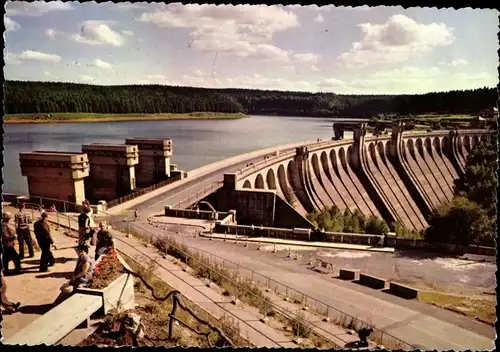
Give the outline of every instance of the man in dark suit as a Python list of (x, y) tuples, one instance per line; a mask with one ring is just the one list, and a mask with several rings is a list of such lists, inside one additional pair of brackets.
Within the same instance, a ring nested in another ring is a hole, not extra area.
[(39, 246), (41, 250), (40, 267), (40, 272), (47, 272), (49, 266), (53, 266), (55, 262), (55, 259), (51, 251), (51, 247), (54, 243), (50, 233), (50, 226), (48, 220), (48, 214), (44, 212), (41, 215), (41, 219), (34, 223), (34, 230), (37, 241)]

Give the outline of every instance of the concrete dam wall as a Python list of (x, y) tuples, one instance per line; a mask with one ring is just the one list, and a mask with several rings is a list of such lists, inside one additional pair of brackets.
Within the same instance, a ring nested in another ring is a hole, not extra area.
[(453, 197), (453, 182), (463, 172), (469, 152), (493, 131), (483, 130), (442, 131), (419, 133), (403, 133), (403, 125), (398, 125), (393, 128), (392, 134), (379, 136), (366, 136), (365, 125), (360, 125), (352, 140), (333, 141), (316, 146), (300, 147), (294, 152), (275, 157), (272, 163), (267, 163), (260, 168), (237, 175), (236, 184), (238, 188), (275, 190), (278, 195), (292, 204), (298, 213), (305, 215), (334, 205), (343, 211), (347, 208), (353, 211), (357, 209), (367, 217), (372, 215), (383, 218), (389, 223), (399, 222), (409, 229), (419, 230), (428, 226), (427, 220), (433, 209), (442, 203), (451, 201)]

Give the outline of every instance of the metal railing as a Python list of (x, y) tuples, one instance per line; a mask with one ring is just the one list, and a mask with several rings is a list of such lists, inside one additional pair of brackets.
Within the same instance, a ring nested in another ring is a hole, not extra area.
[[(248, 270), (236, 264), (235, 268), (226, 265), (233, 262), (228, 261), (204, 251), (198, 251), (196, 248), (182, 244), (179, 245), (172, 237), (161, 237), (142, 227), (132, 223), (133, 227), (140, 230), (141, 234), (146, 233), (153, 238), (161, 241), (165, 241), (179, 253), (181, 253), (182, 261), (186, 266), (192, 266), (197, 265), (208, 271), (209, 279), (216, 277), (223, 278), (226, 282), (230, 283), (229, 292), (234, 297), (236, 301), (242, 298), (243, 295), (248, 295), (255, 301), (256, 299), (263, 310), (263, 315), (266, 316), (272, 312), (288, 319), (298, 326), (308, 326), (313, 329), (315, 333), (325, 340), (332, 344), (336, 348), (343, 348), (329, 337), (330, 333), (316, 323), (312, 322), (289, 310), (280, 306), (263, 296), (259, 295), (254, 291), (250, 290), (247, 285), (243, 285), (249, 282), (249, 278), (245, 276), (243, 270)], [(189, 253), (180, 246), (186, 247), (194, 253)], [(297, 326), (296, 331), (301, 329)], [(204, 254), (199, 255), (200, 252)]]
[(116, 199), (110, 200), (112, 201), (107, 202), (107, 207), (110, 208), (118, 205), (138, 197), (157, 189), (166, 186), (182, 179), (181, 174), (155, 184), (148, 187), (137, 190), (129, 194)]
[[(174, 244), (169, 244), (183, 255), (185, 265), (193, 265), (193, 262), (205, 268), (210, 273), (209, 277), (222, 277), (226, 282), (230, 283), (230, 292), (237, 300), (241, 297), (243, 293), (251, 296), (253, 300), (260, 301), (264, 311), (264, 316), (271, 311), (288, 319), (295, 324), (306, 325), (312, 324), (291, 311), (276, 304), (262, 296), (259, 295), (245, 287), (237, 271), (233, 277), (218, 270), (221, 266), (216, 266), (217, 269), (214, 269), (215, 262), (209, 261), (207, 265), (205, 258), (200, 258), (195, 254), (187, 253)], [(126, 231), (126, 233), (130, 233), (130, 223), (126, 222), (126, 229), (124, 229), (122, 221), (113, 221), (117, 217), (114, 215), (103, 213), (107, 216), (108, 223), (113, 225), (114, 228)], [(330, 343), (336, 348), (342, 348), (329, 338), (327, 334), (321, 334), (326, 331), (322, 328), (314, 325), (316, 334)], [(157, 239), (164, 239), (144, 228), (132, 223), (133, 227), (142, 230), (142, 237), (144, 232), (148, 235)], [(275, 341), (271, 338), (244, 321), (242, 321), (252, 329), (274, 342), (279, 346), (279, 343)], [(74, 230), (75, 226), (71, 226), (71, 220), (76, 221), (69, 216), (65, 216), (68, 220), (68, 224), (70, 229)], [(230, 273), (230, 268), (221, 267)], [(231, 312), (223, 307), (221, 308), (231, 314)], [(167, 241), (173, 242), (171, 238), (168, 238)], [(62, 223), (57, 225), (67, 226)], [(63, 217), (57, 217), (58, 221)], [(148, 258), (154, 261), (154, 258)]]
[[(183, 247), (196, 253), (201, 253), (208, 258), (208, 262), (217, 264), (224, 270), (236, 273), (236, 277), (246, 278), (251, 281), (258, 282), (263, 285), (268, 289), (302, 303), (310, 307), (327, 318), (341, 325), (359, 328), (362, 327), (371, 327), (373, 331), (369, 338), (388, 348), (399, 349), (416, 349), (412, 345), (376, 327), (369, 323), (340, 310), (309, 295), (292, 288), (271, 278), (211, 253), (182, 243)], [(200, 265), (206, 266), (209, 271), (222, 275), (212, 268), (179, 247), (173, 238), (169, 236), (160, 236), (149, 230), (132, 223), (133, 227), (138, 229), (155, 239), (165, 240), (179, 251), (184, 254), (185, 258), (194, 258), (190, 260), (198, 261)], [(123, 219), (119, 216), (101, 212), (106, 218), (108, 224), (112, 224), (115, 228), (130, 232), (130, 222), (123, 222)], [(67, 218), (69, 229), (75, 228), (71, 224), (71, 217), (65, 214), (62, 215), (56, 212), (57, 225), (67, 226), (61, 222), (61, 219)], [(237, 282), (229, 278), (225, 278), (231, 282), (239, 289), (249, 290), (242, 286), (241, 282)], [(301, 321), (301, 317), (294, 317), (295, 320), (302, 323), (312, 324), (316, 329), (325, 330), (311, 322)], [(82, 206), (71, 202), (61, 201), (65, 204), (65, 208), (69, 207)], [(149, 223), (156, 228), (160, 228), (160, 222), (148, 219)], [(265, 303), (275, 310), (283, 309), (280, 307), (276, 307), (271, 303)], [(293, 316), (292, 312), (283, 312), (284, 315)], [(6, 194), (7, 197), (14, 196), (11, 194)], [(331, 343), (336, 345), (332, 340)], [(250, 294), (255, 295), (251, 291)]]
[[(312, 308), (316, 311), (335, 322), (344, 325), (356, 327), (370, 327), (374, 330), (370, 337), (376, 336), (377, 340), (386, 347), (397, 349), (414, 349), (414, 346), (360, 319), (342, 311), (328, 304), (318, 300), (285, 284), (279, 282), (271, 278), (211, 253), (189, 245), (183, 244), (187, 249), (200, 253), (208, 257), (209, 263), (218, 263), (223, 269), (236, 272), (240, 276), (246, 277), (252, 281), (265, 285), (266, 289), (270, 289), (292, 299)], [(154, 237), (160, 237), (146, 229), (141, 227), (139, 228)], [(160, 227), (160, 223), (156, 221), (150, 221), (151, 226)], [(162, 237), (162, 239), (168, 240), (169, 238)], [(236, 244), (239, 239), (235, 238)], [(134, 224), (133, 227), (139, 227)]]
[(192, 195), (190, 195), (185, 199), (179, 202), (172, 206), (175, 209), (182, 209), (187, 207), (197, 202), (201, 199), (221, 188), (223, 186), (223, 182), (215, 182), (206, 187), (201, 190), (196, 192)]

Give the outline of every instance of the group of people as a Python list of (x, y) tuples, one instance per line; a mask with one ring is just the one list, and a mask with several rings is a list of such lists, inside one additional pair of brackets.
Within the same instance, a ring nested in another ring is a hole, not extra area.
[[(4, 309), (10, 311), (17, 311), (21, 304), (9, 301), (6, 295), (7, 288), (4, 276), (21, 274), (21, 262), (24, 258), (25, 252), (25, 243), (28, 250), (28, 258), (34, 258), (34, 250), (30, 227), (30, 218), (27, 213), (25, 202), (20, 202), (18, 211), (15, 215), (14, 222), (15, 232), (11, 226), (12, 214), (8, 212), (3, 212), (2, 229), (2, 239), (0, 247), (0, 268), (2, 284), (1, 293), (1, 304)], [(79, 234), (78, 245), (75, 249), (78, 257), (75, 269), (71, 278), (67, 284), (75, 287), (90, 282), (93, 271), (93, 262), (89, 256), (89, 243), (96, 246), (95, 260), (114, 247), (113, 239), (105, 222), (101, 222), (96, 227), (93, 218), (92, 209), (88, 201), (83, 201), (83, 212), (78, 216)], [(39, 272), (48, 272), (50, 267), (54, 266), (56, 261), (51, 249), (55, 247), (51, 234), (48, 213), (42, 212), (39, 220), (34, 223), (33, 228), (36, 240), (41, 251), (39, 266)], [(9, 270), (10, 261), (14, 263), (14, 270)], [(19, 245), (19, 253), (15, 247), (16, 239)]]

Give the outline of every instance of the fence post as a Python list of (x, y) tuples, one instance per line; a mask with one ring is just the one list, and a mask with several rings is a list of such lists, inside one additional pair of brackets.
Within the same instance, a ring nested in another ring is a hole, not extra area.
[(66, 203), (64, 200), (63, 205), (63, 212), (66, 213), (67, 212), (66, 209)]
[(70, 232), (72, 228), (71, 227), (70, 216), (68, 215), (66, 215), (68, 220), (68, 228)]
[(60, 225), (59, 218), (59, 213), (60, 212), (56, 211), (57, 226), (57, 228), (58, 230)]

